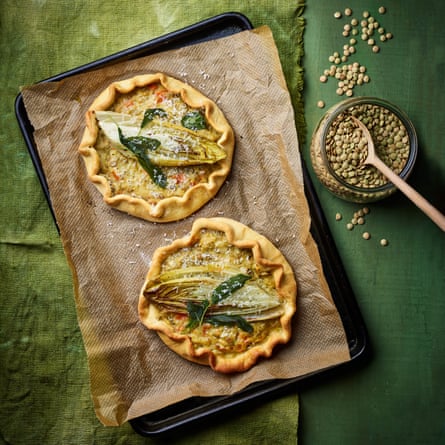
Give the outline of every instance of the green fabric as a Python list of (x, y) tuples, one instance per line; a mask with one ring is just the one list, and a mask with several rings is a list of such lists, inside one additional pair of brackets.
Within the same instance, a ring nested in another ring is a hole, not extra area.
[[(368, 365), (329, 384), (316, 387), (301, 394), (300, 442), (310, 444), (445, 444), (445, 392), (443, 388), (445, 369), (445, 235), (420, 211), (400, 193), (384, 201), (369, 205), (371, 211), (363, 228), (347, 231), (345, 225), (360, 206), (335, 198), (314, 179), (321, 201), (369, 331), (374, 352), (372, 360)], [(377, 2), (357, 0), (353, 2), (308, 0), (305, 12), (306, 28), (304, 37), (305, 53), (303, 64), (305, 71), (304, 100), (309, 140), (316, 124), (328, 107), (343, 99), (335, 93), (336, 83), (331, 77), (325, 85), (318, 80), (324, 69), (331, 65), (327, 58), (335, 51), (342, 52), (346, 39), (341, 35), (346, 19), (336, 20), (333, 16), (335, 11), (344, 11), (345, 6), (352, 7), (355, 18), (367, 9), (395, 37), (382, 45), (379, 54), (373, 54), (368, 46), (357, 43), (357, 52), (349, 61), (357, 61), (367, 67), (371, 82), (365, 86), (354, 88), (354, 95), (372, 95), (391, 101), (405, 111), (413, 122), (419, 136), (419, 155), (409, 183), (445, 214), (445, 175), (444, 124), (445, 92), (443, 86), (445, 35), (443, 24), (445, 2), (419, 2), (415, 0)], [(376, 10), (382, 4), (387, 7), (386, 15), (380, 16)], [(305, 144), (303, 156), (309, 162), (309, 144)], [(372, 238), (366, 242), (360, 235), (366, 229)], [(380, 238), (388, 238), (389, 245), (383, 248), (379, 244)], [(319, 100), (326, 101), (326, 109), (316, 107)], [(334, 215), (339, 211), (344, 218), (337, 222)]]
[[(4, 0), (0, 12), (0, 49), (1, 109), (2, 123), (0, 133), (1, 154), (0, 237), (1, 320), (0, 325), (0, 443), (17, 444), (40, 443), (44, 444), (163, 443), (163, 441), (142, 438), (127, 424), (119, 428), (104, 428), (96, 418), (90, 397), (86, 357), (76, 317), (71, 276), (55, 226), (16, 121), (13, 104), (20, 87), (40, 80), (220, 13), (237, 10), (248, 16), (254, 26), (269, 25), (275, 36), (294, 103), (298, 111), (301, 103), (302, 72), (296, 66), (302, 51), (301, 33), (303, 22), (301, 17), (302, 7), (293, 2), (279, 1), (247, 1), (239, 5), (237, 1), (142, 1), (120, 2), (116, 1)], [(235, 419), (225, 416), (218, 422), (200, 426), (199, 431), (170, 438), (169, 443), (199, 444), (212, 443), (224, 444), (269, 443), (294, 444), (297, 440), (298, 416), (298, 395), (291, 390), (289, 395), (264, 403)], [(304, 131), (303, 113), (297, 113), (300, 132)]]

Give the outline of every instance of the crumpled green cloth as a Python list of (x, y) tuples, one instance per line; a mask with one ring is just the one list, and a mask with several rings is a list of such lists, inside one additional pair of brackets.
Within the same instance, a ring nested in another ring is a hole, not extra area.
[[(0, 233), (0, 279), (2, 284), (0, 334), (0, 443), (22, 444), (35, 443), (49, 444), (164, 443), (162, 439), (147, 439), (136, 434), (128, 424), (118, 428), (104, 428), (95, 417), (89, 391), (87, 361), (76, 317), (71, 273), (67, 265), (55, 225), (18, 126), (14, 112), (14, 101), (22, 85), (27, 85), (218, 14), (235, 10), (246, 15), (254, 26), (269, 25), (274, 34), (296, 111), (297, 127), (302, 136), (304, 131), (301, 97), (302, 71), (299, 62), (303, 54), (302, 37), (304, 23), (302, 1), (288, 2), (284, 0), (248, 2), (226, 1), (147, 1), (135, 0), (131, 2), (106, 1), (30, 0), (3, 0), (0, 12), (0, 76), (2, 123), (0, 133), (1, 156)], [(258, 405), (255, 409), (232, 418), (225, 415), (209, 424), (200, 425), (195, 431), (171, 436), (168, 443), (204, 444), (208, 443), (229, 444), (270, 443), (293, 444), (297, 442), (298, 416), (298, 395), (292, 391), (287, 395)]]

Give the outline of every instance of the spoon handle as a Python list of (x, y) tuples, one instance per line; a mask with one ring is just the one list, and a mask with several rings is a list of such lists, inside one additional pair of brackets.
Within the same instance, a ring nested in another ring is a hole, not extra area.
[(413, 188), (390, 169), (382, 160), (377, 157), (373, 157), (373, 159), (367, 162), (373, 165), (379, 170), (402, 192), (420, 209), (439, 227), (445, 232), (445, 216)]

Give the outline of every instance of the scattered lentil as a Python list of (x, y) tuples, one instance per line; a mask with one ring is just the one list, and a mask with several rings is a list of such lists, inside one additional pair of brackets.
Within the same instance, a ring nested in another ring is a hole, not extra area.
[[(348, 83), (347, 88), (337, 86), (336, 93), (341, 96), (345, 95), (349, 97), (354, 96), (354, 87), (368, 83), (371, 80), (369, 76), (347, 75), (351, 70), (350, 65), (346, 65), (350, 57), (357, 53), (359, 45), (357, 39), (367, 43), (373, 53), (380, 53), (381, 47), (375, 42), (386, 42), (392, 38), (392, 34), (385, 29), (373, 15), (367, 10), (362, 11), (361, 17), (353, 17), (353, 13), (352, 9), (348, 7), (342, 11), (338, 10), (334, 12), (334, 18), (339, 19), (344, 16), (350, 17), (349, 22), (342, 24), (342, 35), (349, 40), (349, 44), (344, 44), (342, 53), (335, 51), (328, 58), (329, 62), (333, 64), (329, 70), (325, 69), (323, 74), (320, 78), (321, 83), (327, 83), (330, 76), (340, 80), (348, 79)], [(379, 9), (379, 13), (383, 14), (387, 10), (382, 5)], [(339, 66), (345, 64), (346, 68)], [(373, 36), (378, 33), (378, 37)]]
[(384, 6), (380, 6), (382, 7), (379, 7), (378, 12), (381, 14), (385, 14), (386, 12), (386, 8)]
[(317, 102), (317, 106), (320, 108), (324, 108), (325, 106), (325, 102), (321, 100), (320, 100)]
[(381, 239), (380, 241), (380, 245), (383, 246), (387, 246), (389, 243), (387, 239)]
[[(357, 210), (359, 211), (354, 212), (353, 216), (350, 221), (346, 224), (346, 228), (349, 230), (353, 230), (356, 225), (361, 225), (365, 224), (365, 217), (370, 211), (368, 207), (364, 207), (364, 208)], [(338, 221), (342, 219), (342, 215), (338, 212), (336, 215), (336, 220)]]
[(372, 237), (371, 236), (369, 232), (364, 232), (362, 235), (363, 239), (368, 240)]

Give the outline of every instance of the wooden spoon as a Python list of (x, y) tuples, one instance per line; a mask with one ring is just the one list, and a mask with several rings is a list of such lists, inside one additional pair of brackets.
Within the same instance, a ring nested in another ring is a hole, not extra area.
[(352, 119), (362, 131), (367, 141), (367, 156), (363, 164), (369, 164), (375, 167), (384, 175), (420, 209), (439, 227), (445, 232), (445, 216), (407, 183), (395, 173), (377, 156), (374, 143), (371, 135), (367, 127), (360, 120), (353, 116), (350, 116)]

